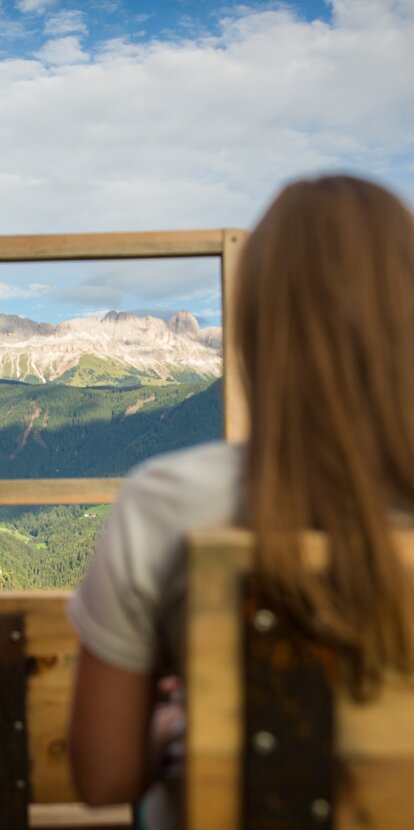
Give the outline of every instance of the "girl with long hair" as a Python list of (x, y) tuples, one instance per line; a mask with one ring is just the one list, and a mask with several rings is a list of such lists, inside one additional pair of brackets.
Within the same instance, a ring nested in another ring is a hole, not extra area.
[[(82, 643), (72, 726), (72, 764), (82, 798), (94, 804), (137, 800), (149, 782), (148, 745), (159, 760), (183, 723), (179, 706), (153, 718), (154, 689), (159, 676), (182, 673), (183, 657), (181, 651), (185, 581), (184, 537), (196, 525), (245, 523), (257, 533), (257, 568), (280, 599), (306, 625), (341, 646), (347, 656), (344, 680), (354, 697), (377, 695), (392, 668), (403, 677), (412, 671), (414, 659), (413, 587), (393, 547), (391, 527), (401, 517), (409, 523), (414, 513), (414, 223), (411, 213), (399, 200), (378, 185), (347, 176), (328, 176), (289, 185), (274, 201), (248, 239), (241, 262), (236, 295), (236, 341), (250, 415), (251, 435), (245, 446), (216, 443), (151, 460), (127, 479), (84, 580), (71, 602), (70, 613)], [(306, 528), (326, 532), (330, 547), (330, 566), (323, 577), (312, 575), (302, 562), (300, 536)], [(164, 787), (170, 798), (162, 827), (173, 825), (174, 785)]]

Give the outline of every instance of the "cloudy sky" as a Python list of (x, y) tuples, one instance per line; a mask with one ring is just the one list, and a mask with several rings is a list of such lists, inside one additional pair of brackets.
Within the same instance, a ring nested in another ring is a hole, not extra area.
[[(5, 234), (86, 231), (251, 226), (276, 189), (293, 177), (329, 170), (360, 172), (391, 186), (414, 206), (414, 0), (308, 0), (240, 3), (214, 0), (0, 0), (0, 232)], [(217, 322), (219, 312), (218, 265), (212, 261), (167, 263), (95, 263), (0, 266), (0, 310), (52, 321), (110, 309), (143, 309), (162, 314), (184, 307), (193, 310), (209, 323)]]

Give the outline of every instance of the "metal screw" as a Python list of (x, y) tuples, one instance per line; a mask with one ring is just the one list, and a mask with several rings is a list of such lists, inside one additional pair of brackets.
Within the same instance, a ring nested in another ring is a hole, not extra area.
[(271, 611), (267, 609), (261, 609), (257, 611), (254, 617), (254, 626), (258, 632), (267, 632), (271, 630), (276, 626), (277, 620), (275, 614)]
[(20, 790), (24, 790), (26, 787), (26, 781), (23, 779), (17, 779), (15, 782), (16, 789)]
[(315, 821), (320, 822), (326, 821), (329, 817), (331, 812), (331, 806), (329, 802), (324, 799), (320, 798), (314, 800), (311, 805), (311, 812), (312, 816)]
[(22, 635), (21, 636), (21, 631), (20, 631), (17, 629), (13, 630), (12, 630), (10, 634), (10, 639), (14, 642), (16, 642), (20, 640)]
[(256, 732), (253, 736), (253, 745), (256, 752), (261, 755), (269, 755), (277, 749), (278, 743), (276, 737), (272, 733), (268, 731), (263, 730)]
[(16, 720), (14, 723), (14, 727), (15, 731), (19, 732), (23, 731), (24, 727), (24, 725), (23, 721), (19, 720)]

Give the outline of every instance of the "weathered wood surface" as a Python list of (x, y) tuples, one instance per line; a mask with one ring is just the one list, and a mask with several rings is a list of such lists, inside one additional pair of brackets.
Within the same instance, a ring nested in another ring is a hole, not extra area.
[(70, 703), (79, 642), (66, 616), (66, 605), (70, 595), (70, 591), (26, 592), (0, 592), (0, 615), (21, 614), (25, 624), (25, 640), (24, 644), (27, 681), (27, 704), (25, 730), (28, 740), (30, 789), (29, 826), (41, 830), (60, 828), (67, 830), (79, 830), (84, 827), (94, 827), (103, 830), (120, 830), (131, 826), (131, 808), (126, 805), (112, 808), (90, 809), (78, 804), (68, 764), (67, 739)]
[(0, 614), (18, 613), (24, 615), (26, 636), (25, 652), (28, 675), (27, 682), (27, 727), (32, 801), (40, 803), (76, 801), (74, 789), (69, 770), (67, 752), (67, 738), (70, 698), (78, 646), (76, 636), (66, 617), (65, 608), (69, 592), (33, 592), (5, 592), (0, 594)]
[(122, 830), (131, 826), (132, 818), (132, 811), (129, 805), (91, 809), (79, 804), (58, 805), (31, 805), (29, 811), (30, 827), (36, 830), (54, 830), (58, 828), (62, 830), (80, 830), (85, 827), (101, 830)]
[[(242, 763), (244, 698), (243, 689), (243, 664), (238, 583), (241, 576), (252, 568), (254, 537), (243, 530), (201, 531), (191, 534), (188, 559), (187, 659), (186, 674), (188, 700), (188, 760), (186, 791), (186, 818), (188, 830), (210, 830), (214, 826), (224, 830), (241, 830)], [(391, 677), (382, 697), (370, 705), (357, 705), (342, 690), (335, 701), (337, 725), (334, 749), (342, 770), (341, 780), (343, 787), (338, 793), (335, 830), (411, 830), (414, 824), (414, 687)], [(310, 533), (303, 536), (303, 558), (308, 567), (316, 571), (324, 571), (329, 557), (327, 542), (321, 534)], [(393, 533), (398, 553), (410, 569), (414, 568), (414, 531), (408, 530)]]
[(77, 479), (19, 479), (13, 480), (0, 479), (0, 505), (26, 505), (105, 504), (114, 502), (119, 493), (123, 480), (122, 478), (79, 478)]
[(108, 259), (186, 257), (221, 256), (223, 249), (223, 239), (224, 231), (220, 229), (209, 230), (145, 231), (138, 232), (62, 234), (50, 235), (8, 236), (0, 236), (0, 262), (25, 261)]
[(225, 229), (224, 234), (224, 243), (222, 261), (222, 285), (224, 368), (223, 388), (225, 436), (227, 440), (236, 442), (246, 440), (249, 430), (247, 407), (240, 377), (239, 359), (234, 346), (235, 314), (235, 291), (239, 261), (248, 233), (247, 231), (238, 229)]

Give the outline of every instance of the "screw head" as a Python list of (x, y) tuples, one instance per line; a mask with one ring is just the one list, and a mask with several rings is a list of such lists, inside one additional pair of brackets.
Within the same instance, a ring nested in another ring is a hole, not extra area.
[(17, 779), (15, 782), (16, 789), (20, 790), (24, 790), (26, 787), (26, 781), (23, 779)]
[(329, 817), (331, 812), (331, 807), (330, 803), (326, 799), (318, 798), (313, 801), (311, 805), (311, 814), (314, 820), (318, 822), (326, 821)]
[(22, 632), (17, 629), (11, 631), (10, 636), (11, 641), (16, 642), (18, 642), (21, 638), (22, 634), (20, 633)]
[(257, 611), (254, 617), (253, 623), (256, 630), (262, 633), (266, 633), (276, 627), (277, 621), (276, 615), (271, 611), (267, 609), (261, 609)]
[(253, 745), (256, 752), (260, 755), (264, 756), (272, 754), (277, 749), (278, 743), (276, 738), (271, 732), (264, 730), (260, 730), (253, 735)]
[(16, 720), (13, 725), (16, 732), (19, 732), (23, 731), (24, 727), (24, 722), (20, 720)]

